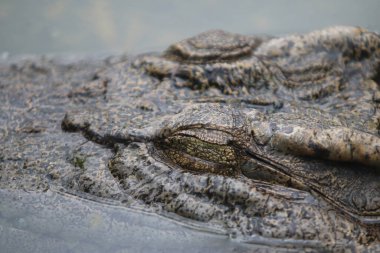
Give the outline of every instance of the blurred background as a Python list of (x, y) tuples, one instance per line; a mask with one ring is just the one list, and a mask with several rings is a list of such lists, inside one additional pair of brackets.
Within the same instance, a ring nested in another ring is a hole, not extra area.
[(0, 0), (0, 54), (79, 54), (90, 54), (126, 52), (130, 54), (162, 50), (172, 43), (208, 29), (222, 29), (232, 32), (247, 34), (262, 34), (281, 35), (289, 33), (301, 33), (333, 25), (351, 25), (362, 26), (375, 31), (380, 31), (380, 0), (316, 0), (312, 1), (296, 0), (291, 1), (259, 0), (199, 0), (187, 1), (165, 0), (141, 0), (137, 1), (115, 0), (42, 0), (37, 1), (23, 0)]

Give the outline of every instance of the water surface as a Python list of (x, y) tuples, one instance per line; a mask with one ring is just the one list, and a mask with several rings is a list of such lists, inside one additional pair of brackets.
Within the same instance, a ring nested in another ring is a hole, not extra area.
[(124, 52), (134, 54), (149, 51), (158, 51), (163, 49), (173, 42), (210, 29), (223, 29), (233, 32), (247, 34), (263, 34), (280, 35), (290, 33), (301, 33), (333, 25), (347, 25), (362, 26), (371, 30), (380, 31), (380, 19), (378, 13), (380, 9), (380, 1), (374, 0), (327, 0), (309, 1), (299, 0), (287, 1), (265, 0), (242, 0), (238, 1), (228, 0), (204, 0), (186, 1), (164, 0), (159, 1), (151, 0), (128, 1), (120, 0), (105, 1), (101, 0), (42, 0), (38, 1), (18, 0), (1, 0), (0, 5), (0, 52), (7, 52), (13, 54), (70, 53), (91, 53)]

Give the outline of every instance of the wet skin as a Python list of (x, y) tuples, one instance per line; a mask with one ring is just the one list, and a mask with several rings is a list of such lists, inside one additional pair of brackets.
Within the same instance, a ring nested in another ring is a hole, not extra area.
[[(219, 31), (207, 32), (172, 45), (163, 54), (137, 57), (130, 67), (155, 81), (151, 85), (157, 85), (155, 96), (168, 96), (176, 102), (172, 106), (177, 109), (151, 118), (140, 128), (122, 125), (117, 114), (113, 120), (100, 120), (94, 116), (83, 117), (83, 113), (67, 113), (62, 124), (65, 131), (80, 131), (90, 140), (113, 148), (114, 156), (109, 163), (109, 170), (122, 190), (122, 198), (137, 200), (150, 208), (172, 212), (188, 218), (226, 227), (244, 235), (259, 235), (272, 238), (321, 241), (323, 245), (334, 245), (354, 241), (360, 244), (377, 243), (379, 239), (380, 195), (380, 92), (379, 88), (380, 52), (380, 35), (355, 27), (333, 27), (303, 35), (294, 35), (278, 38), (263, 36), (245, 36)], [(186, 92), (197, 95), (188, 99)], [(142, 86), (151, 83), (138, 81)], [(161, 90), (159, 85), (170, 85)]]
[(160, 128), (152, 132), (152, 128), (122, 132), (117, 131), (105, 134), (105, 141), (125, 143), (134, 142), (152, 142), (156, 148), (155, 155), (170, 165), (198, 173), (212, 173), (227, 176), (236, 177), (241, 174), (254, 179), (267, 181), (301, 189), (309, 188), (319, 193), (334, 204), (354, 214), (361, 216), (380, 216), (380, 140), (378, 136), (343, 126), (336, 118), (312, 118), (318, 113), (309, 110), (300, 117), (283, 113), (266, 115), (254, 109), (244, 112), (229, 106), (222, 106), (218, 104), (201, 104), (187, 107), (180, 113), (172, 117), (162, 119), (152, 125)]

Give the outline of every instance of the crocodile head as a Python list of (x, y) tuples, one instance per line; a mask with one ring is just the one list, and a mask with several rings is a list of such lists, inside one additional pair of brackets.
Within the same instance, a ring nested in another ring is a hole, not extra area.
[[(315, 153), (300, 152), (300, 149), (285, 149), (278, 140), (288, 134), (289, 138), (293, 138), (289, 129), (297, 126), (308, 127), (301, 133), (306, 133), (312, 126), (317, 131), (336, 129), (341, 131), (339, 123), (330, 118), (316, 119), (315, 112), (305, 113), (302, 118), (313, 117), (319, 124), (305, 123), (301, 126), (295, 115), (287, 115), (288, 120), (283, 120), (284, 115), (280, 113), (267, 115), (254, 109), (247, 110), (227, 105), (208, 103), (187, 106), (180, 113), (153, 120), (146, 129), (127, 129), (105, 133), (99, 140), (103, 143), (118, 143), (114, 156), (109, 163), (109, 170), (123, 190), (124, 198), (137, 200), (148, 206), (175, 213), (181, 216), (228, 228), (246, 235), (257, 234), (274, 238), (287, 238), (300, 239), (307, 234), (311, 240), (327, 235), (329, 240), (341, 240), (340, 236), (331, 238), (331, 233), (334, 225), (325, 221), (332, 219), (352, 228), (351, 236), (359, 236), (363, 232), (357, 223), (378, 224), (380, 212), (380, 176), (375, 166), (370, 166), (360, 160), (349, 163)], [(92, 134), (88, 130), (88, 124), (82, 124), (87, 137)], [(75, 124), (69, 117), (65, 117), (65, 125)], [(288, 143), (294, 146), (298, 143), (290, 139)], [(352, 218), (341, 217), (342, 212)], [(296, 233), (292, 226), (301, 231)], [(372, 144), (376, 145), (377, 137)]]
[[(363, 57), (351, 48), (364, 48), (367, 40), (373, 41), (366, 46), (378, 43), (378, 36), (360, 29), (339, 27), (299, 36), (272, 39), (250, 49), (253, 53), (244, 53), (247, 44), (236, 42), (232, 35), (222, 35), (233, 40), (231, 48), (218, 45), (213, 36), (221, 36), (219, 32), (201, 35), (199, 40), (180, 42), (158, 57), (140, 57), (131, 65), (118, 83), (116, 90), (128, 94), (98, 112), (83, 112), (78, 116), (67, 113), (62, 125), (65, 130), (81, 131), (87, 139), (111, 147), (113, 154), (102, 173), (111, 174), (114, 188), (121, 189), (116, 197), (105, 194), (95, 176), (79, 177), (79, 180), (92, 178), (91, 183), (79, 181), (76, 185), (87, 184), (86, 191), (95, 195), (119, 198), (129, 205), (141, 204), (144, 209), (152, 209), (160, 214), (180, 216), (203, 222), (213, 227), (217, 226), (248, 236), (261, 236), (273, 239), (289, 239), (304, 243), (319, 241), (324, 245), (358, 241), (363, 244), (379, 240), (379, 209), (380, 205), (379, 168), (378, 104), (373, 92), (378, 92), (375, 72), (378, 55)], [(237, 106), (228, 105), (231, 97), (221, 94), (217, 89), (178, 89), (178, 78), (189, 81), (191, 88), (198, 83), (207, 88), (216, 83), (216, 88), (233, 87), (242, 92), (248, 89), (252, 93), (238, 101)], [(247, 103), (246, 97), (259, 101), (262, 94), (283, 102), (283, 107), (268, 109), (265, 103)], [(305, 94), (306, 90), (327, 96), (303, 100), (288, 94)], [(155, 106), (150, 111), (137, 109), (133, 103), (139, 103), (148, 98)], [(215, 93), (223, 100), (212, 103)], [(230, 51), (233, 56), (224, 56), (223, 50)], [(144, 67), (139, 69), (138, 60)], [(202, 44), (205, 39), (211, 43)], [(240, 55), (239, 47), (244, 49)]]

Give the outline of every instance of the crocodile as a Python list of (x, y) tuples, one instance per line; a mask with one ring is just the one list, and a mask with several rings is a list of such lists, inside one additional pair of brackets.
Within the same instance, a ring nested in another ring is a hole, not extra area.
[[(2, 128), (5, 144), (2, 148), (2, 188), (37, 190), (53, 188), (96, 201), (117, 200), (121, 205), (146, 210), (181, 221), (199, 222), (208, 228), (218, 228), (245, 242), (270, 246), (311, 248), (317, 251), (342, 251), (348, 248), (377, 252), (380, 246), (380, 174), (379, 169), (380, 135), (380, 87), (380, 35), (358, 27), (332, 27), (302, 35), (291, 35), (278, 38), (267, 36), (248, 36), (219, 31), (210, 31), (174, 44), (161, 54), (146, 54), (134, 58), (114, 57), (86, 66), (83, 71), (79, 63), (59, 63), (48, 59), (24, 61), (3, 65), (1, 73), (6, 92), (3, 108), (10, 108), (17, 113), (19, 94), (30, 107), (24, 112), (27, 117), (11, 112), (4, 117), (7, 123)], [(33, 98), (37, 94), (41, 94), (40, 99)]]

